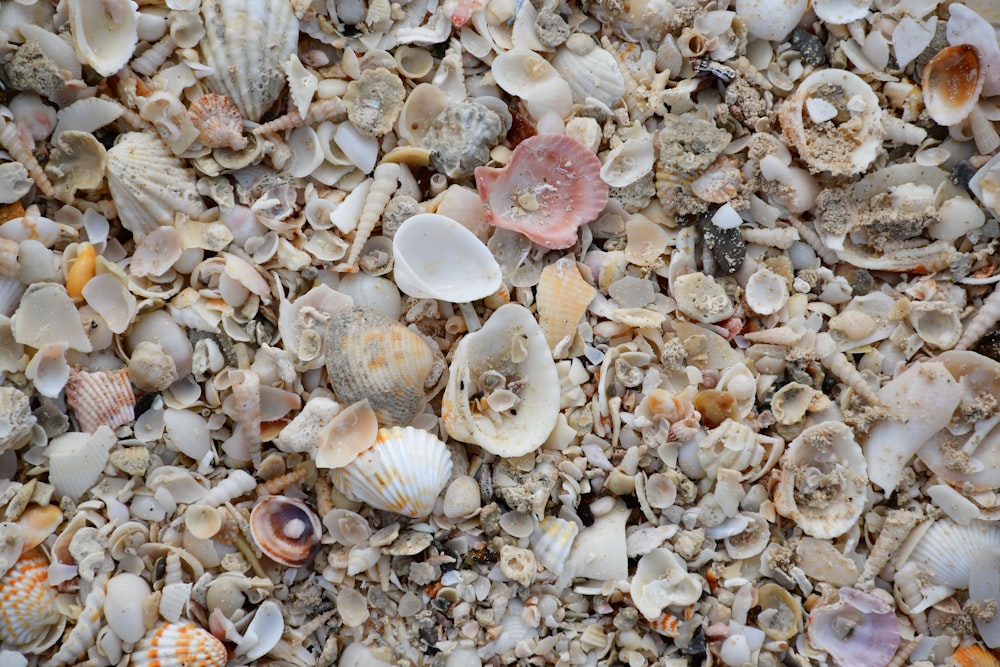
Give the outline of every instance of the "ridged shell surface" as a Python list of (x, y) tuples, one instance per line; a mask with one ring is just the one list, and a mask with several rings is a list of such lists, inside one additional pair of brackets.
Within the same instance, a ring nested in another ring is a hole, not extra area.
[(561, 259), (545, 268), (542, 272), (537, 289), (536, 299), (539, 322), (547, 343), (555, 358), (563, 358), (567, 356), (574, 337), (588, 306), (597, 294), (597, 290), (583, 279), (572, 257)]
[(551, 63), (569, 85), (575, 102), (585, 105), (587, 98), (594, 98), (611, 107), (619, 103), (626, 90), (625, 82), (613, 55), (596, 44), (591, 37), (583, 34), (578, 34), (572, 36), (566, 45), (558, 50)]
[(331, 319), (327, 334), (326, 366), (331, 385), (341, 402), (349, 404), (367, 398), (382, 425), (390, 426), (410, 423), (426, 402), (425, 383), (432, 369), (434, 358), (431, 348), (422, 338), (399, 323), (374, 310), (366, 308), (356, 308), (337, 314)]
[(41, 638), (51, 626), (57, 623), (60, 617), (52, 590), (48, 584), (48, 562), (41, 552), (32, 550), (22, 555), (15, 565), (0, 579), (0, 644), (17, 647), (30, 644)]
[(49, 459), (49, 480), (58, 492), (76, 500), (96, 483), (109, 457), (110, 449), (118, 442), (115, 434), (106, 426), (99, 426), (93, 434), (69, 432), (54, 438), (46, 448)]
[(541, 520), (531, 537), (532, 550), (538, 561), (548, 570), (558, 575), (562, 574), (565, 568), (565, 564), (580, 528), (576, 523), (555, 517), (547, 516)]
[(210, 633), (190, 623), (165, 623), (147, 633), (137, 646), (130, 663), (134, 667), (221, 667), (226, 664), (228, 658), (225, 646)]
[(72, 371), (66, 387), (66, 401), (73, 410), (82, 430), (88, 433), (94, 433), (102, 424), (112, 429), (133, 421), (136, 401), (126, 368), (115, 371), (104, 371), (92, 373), (85, 371)]
[(977, 560), (1000, 550), (1000, 527), (996, 526), (992, 522), (973, 520), (966, 527), (947, 519), (942, 519), (937, 521), (925, 532), (906, 561), (918, 564), (930, 583), (942, 585), (959, 590), (968, 589), (970, 574)]
[(288, 0), (207, 0), (201, 4), (206, 33), (200, 44), (206, 64), (215, 71), (206, 80), (213, 92), (228, 95), (240, 109), (246, 119), (257, 121), (277, 98), (285, 82), (284, 64), (296, 49), (298, 34), (298, 23)]
[(122, 224), (137, 237), (142, 237), (159, 226), (173, 224), (175, 213), (182, 213), (193, 219), (199, 218), (207, 211), (197, 190), (195, 171), (184, 167), (184, 162), (172, 154), (166, 145), (153, 134), (145, 132), (133, 132), (124, 135), (108, 152), (107, 173), (108, 184)]
[(411, 427), (381, 428), (373, 446), (344, 467), (331, 471), (331, 479), (339, 491), (352, 499), (363, 502), (379, 509), (415, 518), (424, 517), (430, 514), (437, 498), (450, 477), (452, 468), (451, 456), (445, 444), (426, 431)]

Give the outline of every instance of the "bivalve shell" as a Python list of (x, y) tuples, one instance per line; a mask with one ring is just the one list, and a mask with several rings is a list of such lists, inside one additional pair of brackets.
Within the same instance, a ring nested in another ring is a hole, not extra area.
[(138, 39), (138, 15), (136, 3), (129, 0), (68, 0), (67, 5), (74, 44), (79, 58), (87, 63), (102, 76), (110, 76), (122, 68), (130, 59)]
[(211, 634), (191, 623), (164, 623), (150, 631), (141, 639), (132, 655), (130, 664), (136, 667), (222, 667), (227, 663), (228, 657), (225, 645)]
[(134, 574), (123, 572), (112, 577), (107, 583), (107, 595), (104, 605), (104, 614), (111, 629), (123, 642), (137, 642), (144, 636), (145, 629), (142, 619), (142, 604), (153, 591), (145, 579)]
[(136, 400), (129, 378), (128, 370), (123, 368), (116, 371), (101, 371), (93, 373), (72, 369), (66, 388), (66, 402), (73, 409), (82, 431), (93, 434), (102, 425), (115, 429), (130, 422), (135, 418), (134, 411)]
[[(809, 615), (808, 638), (813, 647), (828, 652), (837, 665), (844, 667), (886, 667), (894, 655), (900, 640), (899, 623), (895, 616), (893, 604), (881, 595), (884, 591), (866, 593), (848, 588), (841, 588), (839, 601), (833, 604), (814, 608)], [(852, 628), (850, 632), (843, 632), (844, 627)]]
[(93, 434), (69, 432), (55, 438), (49, 444), (46, 450), (49, 458), (49, 480), (58, 492), (75, 500), (79, 498), (97, 482), (109, 457), (110, 449), (118, 442), (114, 432), (106, 426), (100, 425)]
[(424, 430), (406, 426), (380, 429), (374, 444), (348, 464), (331, 472), (331, 480), (338, 490), (352, 500), (363, 502), (375, 508), (415, 518), (422, 518), (430, 514), (438, 497), (451, 475), (452, 463), (450, 453), (442, 441)]
[(537, 289), (536, 300), (539, 323), (554, 358), (563, 358), (568, 356), (569, 351), (588, 306), (597, 294), (597, 289), (585, 281), (572, 257), (564, 257), (542, 270)]
[(255, 542), (268, 557), (288, 567), (301, 567), (307, 565), (319, 550), (322, 533), (322, 525), (318, 516), (302, 501), (282, 496), (266, 496), (258, 500), (251, 513), (250, 522), (251, 533)]
[(929, 115), (940, 125), (949, 126), (957, 124), (966, 118), (978, 102), (984, 85), (985, 76), (976, 49), (968, 44), (959, 44), (943, 48), (925, 65), (921, 82), (925, 107)]
[(0, 580), (0, 644), (23, 648), (40, 640), (59, 621), (61, 616), (56, 606), (55, 596), (48, 584), (48, 561), (40, 551), (30, 550), (23, 554), (14, 565)]

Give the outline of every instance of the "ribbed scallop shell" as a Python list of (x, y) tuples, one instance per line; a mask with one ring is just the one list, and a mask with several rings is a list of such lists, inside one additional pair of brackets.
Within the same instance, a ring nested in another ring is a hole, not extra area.
[(102, 371), (93, 373), (72, 369), (66, 388), (66, 399), (69, 406), (73, 409), (82, 431), (93, 434), (101, 424), (113, 429), (133, 421), (136, 401), (126, 368), (115, 371)]
[(375, 442), (370, 449), (361, 454), (345, 467), (331, 471), (332, 482), (341, 493), (354, 500), (364, 502), (375, 508), (415, 518), (426, 517), (433, 509), (437, 496), (441, 493), (451, 474), (452, 464), (450, 453), (444, 443), (426, 431), (411, 427), (381, 428)]
[(996, 667), (1000, 666), (1000, 661), (991, 653), (981, 645), (975, 644), (959, 647), (951, 657), (950, 660), (960, 667)]
[(422, 338), (399, 323), (374, 310), (366, 308), (356, 308), (333, 315), (327, 333), (326, 367), (331, 385), (340, 402), (349, 404), (367, 398), (382, 425), (408, 424), (422, 408), (426, 400), (425, 385), (434, 363), (434, 355), (430, 347)]
[(579, 530), (579, 526), (574, 522), (554, 517), (548, 516), (541, 520), (531, 537), (531, 546), (538, 562), (551, 572), (558, 575), (563, 573), (566, 561)]
[(570, 37), (564, 47), (560, 48), (552, 59), (551, 63), (570, 87), (576, 104), (585, 104), (588, 98), (596, 98), (609, 107), (617, 106), (625, 93), (625, 82), (613, 55), (596, 44), (590, 36), (582, 33), (578, 33)]
[(16, 647), (28, 645), (40, 639), (60, 618), (53, 593), (48, 584), (48, 561), (40, 551), (32, 550), (22, 555), (17, 562), (0, 580), (0, 644)]
[(58, 492), (76, 500), (95, 484), (108, 460), (110, 449), (116, 444), (117, 439), (113, 432), (105, 426), (99, 426), (93, 435), (76, 432), (68, 432), (53, 439), (46, 449), (49, 459), (49, 481)]
[(537, 288), (536, 301), (539, 322), (547, 343), (555, 358), (565, 358), (588, 306), (597, 293), (596, 289), (585, 281), (577, 268), (573, 257), (565, 257), (543, 269)]
[(226, 664), (228, 657), (226, 647), (210, 633), (190, 623), (165, 623), (149, 632), (141, 639), (132, 655), (130, 666), (135, 667), (221, 667)]
[(123, 226), (139, 238), (159, 226), (173, 224), (175, 212), (198, 220), (207, 210), (197, 190), (195, 172), (184, 165), (154, 134), (146, 132), (132, 132), (124, 135), (107, 153), (107, 177), (110, 190)]
[(201, 3), (206, 32), (200, 44), (206, 63), (215, 72), (205, 79), (213, 92), (227, 94), (249, 120), (257, 121), (277, 98), (285, 82), (284, 65), (297, 46), (298, 22), (288, 0), (206, 0)]
[(242, 134), (243, 120), (240, 110), (228, 96), (212, 93), (198, 97), (189, 106), (189, 114), (194, 125), (199, 131), (198, 141), (207, 147), (227, 147), (237, 151), (246, 148), (248, 141)]
[(254, 540), (264, 553), (277, 562), (290, 567), (301, 567), (309, 563), (319, 549), (322, 532), (322, 525), (318, 516), (302, 501), (282, 496), (266, 496), (258, 501), (251, 513), (250, 523), (251, 531)]
[(976, 561), (986, 555), (996, 553), (1000, 548), (1000, 527), (991, 522), (973, 520), (968, 526), (962, 526), (948, 519), (942, 519), (937, 521), (924, 533), (907, 560), (918, 565), (930, 583), (942, 585), (958, 590), (966, 589), (969, 585), (970, 574)]

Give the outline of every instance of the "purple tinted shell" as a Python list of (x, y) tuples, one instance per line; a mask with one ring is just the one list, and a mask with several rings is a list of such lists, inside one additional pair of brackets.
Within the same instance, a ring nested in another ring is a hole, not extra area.
[(875, 594), (864, 593), (850, 588), (843, 588), (839, 590), (840, 599), (836, 603), (813, 609), (808, 618), (808, 640), (813, 647), (827, 652), (837, 664), (846, 667), (886, 667), (894, 655), (899, 644), (899, 625), (891, 603)]

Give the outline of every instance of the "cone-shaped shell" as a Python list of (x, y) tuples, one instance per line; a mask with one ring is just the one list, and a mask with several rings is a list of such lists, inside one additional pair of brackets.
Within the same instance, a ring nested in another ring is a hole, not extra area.
[(585, 314), (588, 306), (598, 291), (583, 279), (572, 257), (565, 257), (546, 267), (542, 272), (537, 289), (536, 300), (539, 322), (547, 343), (555, 358), (565, 358), (581, 320)]
[(206, 0), (201, 3), (206, 32), (200, 44), (207, 65), (214, 71), (206, 80), (213, 92), (228, 95), (240, 109), (246, 119), (257, 121), (277, 98), (285, 82), (284, 65), (297, 46), (298, 23), (288, 0)]
[[(460, 341), (453, 357), (448, 383), (442, 401), (442, 420), (449, 435), (456, 439), (477, 445), (498, 456), (509, 457), (524, 455), (537, 449), (545, 442), (555, 425), (560, 405), (559, 383), (554, 361), (543, 334), (533, 315), (523, 306), (511, 303), (503, 306), (494, 312), (480, 330), (466, 336)], [(514, 406), (498, 412), (490, 399), (495, 390), (513, 393), (518, 399)], [(504, 379), (505, 387), (487, 386), (486, 378)]]
[(430, 347), (422, 338), (399, 323), (374, 310), (366, 308), (356, 308), (333, 315), (327, 333), (326, 367), (332, 387), (341, 403), (353, 403), (367, 398), (382, 425), (408, 424), (426, 403), (425, 384), (434, 364), (434, 354)]
[(319, 550), (322, 533), (322, 525), (318, 516), (301, 500), (281, 496), (266, 496), (259, 500), (251, 512), (250, 523), (251, 533), (255, 542), (266, 555), (276, 561), (289, 567), (301, 567), (308, 564)]
[(228, 657), (225, 645), (204, 629), (198, 627), (191, 623), (164, 623), (151, 630), (139, 641), (132, 656), (130, 665), (134, 667), (221, 667), (227, 663)]
[(60, 618), (53, 593), (48, 584), (48, 561), (40, 551), (32, 550), (23, 554), (14, 565), (0, 580), (0, 644), (5, 646), (22, 647), (33, 643), (43, 637), (50, 627), (56, 624)]
[(85, 371), (71, 370), (69, 380), (66, 386), (66, 399), (69, 406), (73, 409), (82, 431), (93, 434), (101, 424), (113, 429), (133, 421), (136, 401), (128, 374), (128, 370), (123, 368), (116, 371), (103, 371), (92, 373)]
[(374, 444), (347, 465), (331, 472), (332, 482), (341, 493), (354, 500), (364, 502), (375, 508), (415, 518), (425, 517), (430, 514), (438, 497), (451, 475), (452, 463), (447, 447), (437, 438), (424, 430), (411, 427), (380, 429)]
[(922, 89), (925, 106), (930, 117), (941, 125), (947, 126), (954, 125), (965, 119), (978, 102), (984, 85), (985, 76), (976, 49), (967, 43), (945, 47), (929, 61), (924, 68), (922, 78)]
[(490, 224), (519, 232), (538, 244), (551, 249), (568, 248), (576, 242), (579, 227), (597, 218), (607, 203), (609, 188), (600, 177), (601, 161), (580, 141), (567, 135), (541, 134), (522, 141), (513, 152), (507, 165), (502, 169), (479, 167), (474, 170), (479, 193), (487, 209), (487, 219)]
[(197, 190), (195, 171), (184, 167), (183, 161), (173, 155), (167, 146), (150, 132), (133, 132), (123, 135), (108, 152), (107, 175), (109, 187), (123, 226), (139, 238), (159, 226), (173, 224), (175, 213), (182, 213), (193, 219), (199, 218), (207, 211)]

